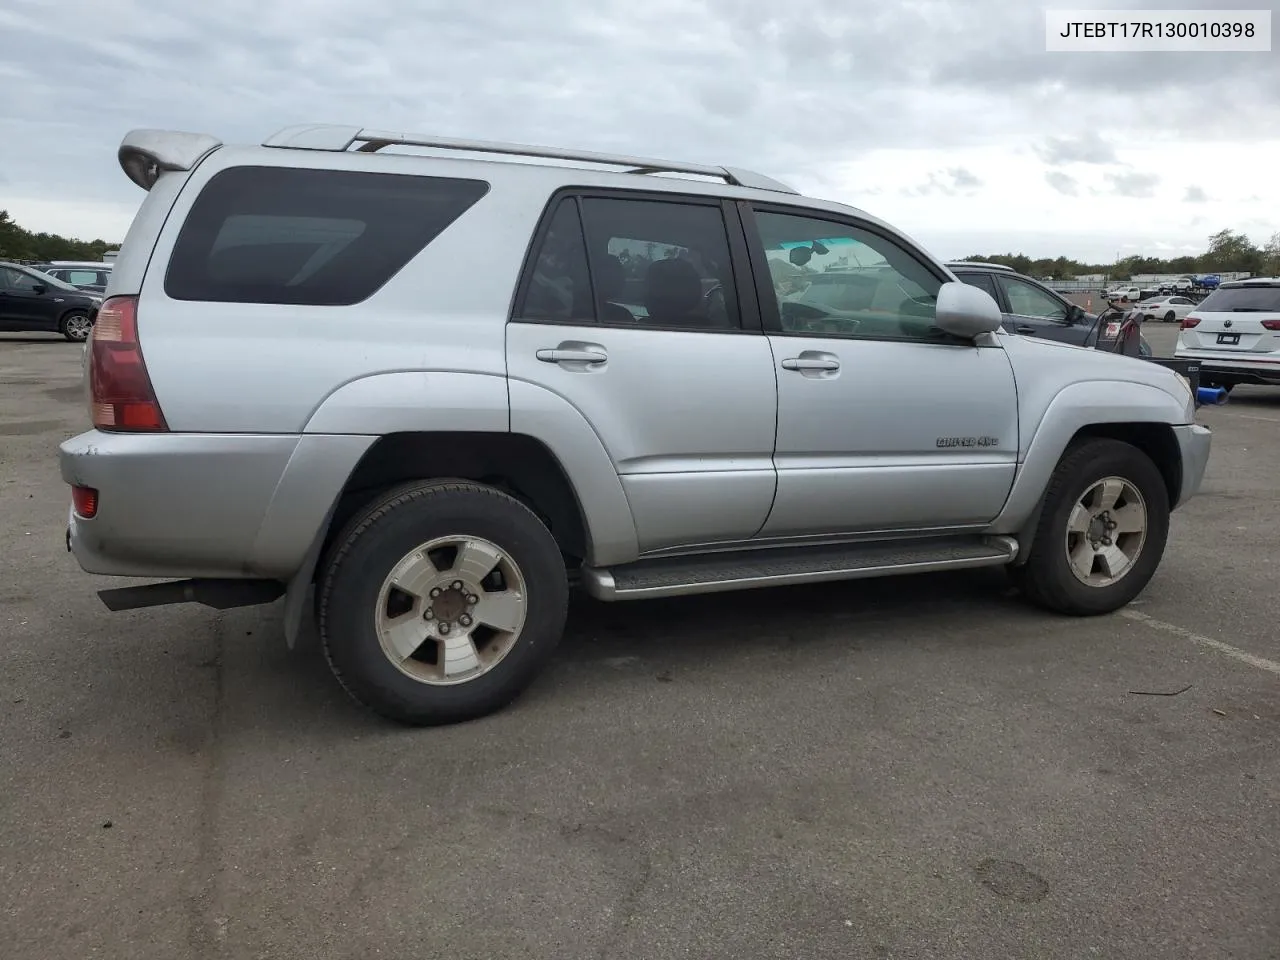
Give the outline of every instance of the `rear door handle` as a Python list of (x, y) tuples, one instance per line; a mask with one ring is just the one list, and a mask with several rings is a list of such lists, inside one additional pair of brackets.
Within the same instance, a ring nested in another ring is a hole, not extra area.
[(1036, 333), (1035, 328), (1027, 325), (1020, 325), (1015, 328), (1016, 333), (1024, 335), (1030, 335)]
[(568, 349), (559, 348), (555, 349), (537, 349), (535, 356), (540, 361), (551, 363), (603, 363), (608, 359), (606, 353), (601, 350), (577, 349)]
[(800, 357), (783, 359), (781, 363), (783, 369), (794, 371), (834, 371), (840, 368), (840, 362), (833, 357), (802, 354)]

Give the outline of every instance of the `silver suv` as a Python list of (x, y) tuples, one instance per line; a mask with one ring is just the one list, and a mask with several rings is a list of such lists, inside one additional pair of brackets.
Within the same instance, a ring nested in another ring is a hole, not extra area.
[(563, 630), (571, 584), (609, 601), (985, 566), (1006, 566), (1031, 600), (1066, 615), (1104, 614), (1128, 603), (1151, 579), (1165, 548), (1170, 511), (1198, 491), (1211, 447), (1186, 379), (1153, 363), (1003, 333), (998, 305), (894, 228), (854, 208), (814, 199), (751, 171), (506, 144), (453, 141), (334, 125), (286, 128), (259, 146), (225, 146), (209, 135), (135, 130), (119, 148), (123, 170), (148, 193), (124, 242), (87, 353), (93, 429), (61, 445), (61, 474), (73, 490), (67, 543), (86, 572), (171, 581), (100, 591), (112, 610), (192, 600), (220, 608), (284, 599), (285, 636), (292, 643), (309, 602), (332, 670), (357, 700), (403, 723), (444, 723), (480, 716), (510, 703), (548, 661)]

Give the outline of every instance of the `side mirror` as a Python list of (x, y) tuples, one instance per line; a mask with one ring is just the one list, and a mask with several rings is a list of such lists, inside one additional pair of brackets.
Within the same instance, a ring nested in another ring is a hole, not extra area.
[(1003, 316), (997, 303), (986, 291), (961, 281), (953, 281), (942, 284), (937, 296), (935, 325), (946, 332), (965, 339), (973, 339), (985, 333), (990, 333), (1002, 328)]
[(1070, 325), (1075, 325), (1080, 323), (1084, 320), (1086, 313), (1084, 309), (1078, 305), (1074, 304), (1069, 306), (1066, 318), (1066, 322)]
[(35, 294), (40, 295), (46, 294), (49, 289), (47, 285), (39, 282), (33, 285), (32, 289)]

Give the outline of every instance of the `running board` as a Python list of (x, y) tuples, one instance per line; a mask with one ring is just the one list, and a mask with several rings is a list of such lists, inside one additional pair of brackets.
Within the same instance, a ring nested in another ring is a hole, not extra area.
[(871, 542), (824, 547), (780, 548), (645, 560), (612, 568), (582, 568), (581, 581), (589, 595), (604, 601), (640, 599), (938, 571), (1006, 565), (1016, 558), (1019, 546), (1011, 536), (955, 537)]

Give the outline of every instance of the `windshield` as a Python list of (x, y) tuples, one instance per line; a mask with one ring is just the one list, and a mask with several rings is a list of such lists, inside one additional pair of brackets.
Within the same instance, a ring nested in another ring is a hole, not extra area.
[(1269, 312), (1280, 313), (1280, 286), (1246, 286), (1230, 288), (1219, 288), (1199, 304), (1198, 312)]
[(37, 281), (50, 287), (70, 292), (81, 293), (83, 292), (73, 285), (51, 275), (37, 270), (22, 268), (22, 272)]

